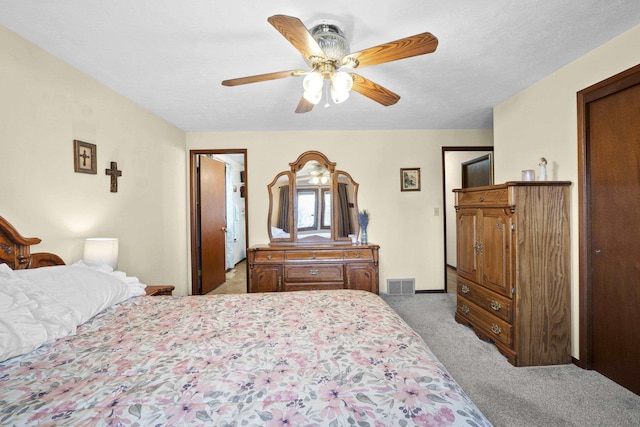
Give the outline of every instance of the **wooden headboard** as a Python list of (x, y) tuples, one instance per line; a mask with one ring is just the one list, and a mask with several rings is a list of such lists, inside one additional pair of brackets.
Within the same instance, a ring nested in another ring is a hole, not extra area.
[(36, 238), (24, 238), (10, 223), (0, 216), (0, 264), (5, 263), (12, 269), (29, 269), (47, 266), (60, 265), (64, 265), (64, 261), (58, 256), (54, 254), (44, 252), (30, 254), (30, 246), (40, 243), (42, 239)]

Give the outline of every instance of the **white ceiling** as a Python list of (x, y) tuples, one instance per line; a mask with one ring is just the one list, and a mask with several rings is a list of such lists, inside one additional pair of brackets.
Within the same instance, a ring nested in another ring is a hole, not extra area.
[[(355, 130), (360, 129), (491, 129), (492, 107), (605, 42), (640, 23), (640, 0), (400, 0), (395, 2), (375, 0), (326, 1), (177, 0), (0, 0), (1, 24), (185, 131)], [(293, 113), (302, 94), (302, 77), (297, 77), (233, 87), (222, 87), (221, 80), (278, 71), (307, 67), (300, 54), (266, 20), (277, 13), (298, 17), (308, 26), (323, 19), (341, 22), (353, 52), (428, 30), (440, 40), (436, 53), (360, 69), (358, 73), (402, 96), (398, 103), (386, 108), (354, 92), (345, 103), (325, 108), (319, 105), (308, 114)]]

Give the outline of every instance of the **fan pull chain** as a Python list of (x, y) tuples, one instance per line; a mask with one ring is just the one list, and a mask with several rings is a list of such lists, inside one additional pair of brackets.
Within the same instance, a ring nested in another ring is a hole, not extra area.
[(331, 105), (330, 104), (330, 84), (331, 84), (330, 80), (326, 79), (325, 78), (324, 87), (324, 94), (325, 102), (324, 107), (328, 109)]

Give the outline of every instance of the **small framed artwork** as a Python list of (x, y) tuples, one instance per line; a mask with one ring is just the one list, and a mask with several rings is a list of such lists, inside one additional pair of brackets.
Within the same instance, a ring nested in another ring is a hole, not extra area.
[(80, 173), (97, 174), (96, 145), (77, 140), (74, 140), (74, 171)]
[(400, 172), (401, 174), (401, 191), (420, 191), (420, 168), (401, 168)]

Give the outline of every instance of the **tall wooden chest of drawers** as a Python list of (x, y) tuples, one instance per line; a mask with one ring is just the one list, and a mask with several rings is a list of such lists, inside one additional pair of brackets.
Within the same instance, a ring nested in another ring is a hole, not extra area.
[(255, 246), (248, 249), (249, 276), (249, 292), (267, 292), (330, 289), (357, 289), (378, 293), (379, 284), (378, 275), (378, 245), (370, 245), (284, 246)]
[(499, 350), (514, 366), (533, 366), (571, 363), (570, 262), (569, 216), (570, 182), (510, 182), (500, 185), (454, 190), (456, 196), (457, 268), (457, 306), (455, 318), (459, 323), (470, 325), (479, 337), (493, 341)]

